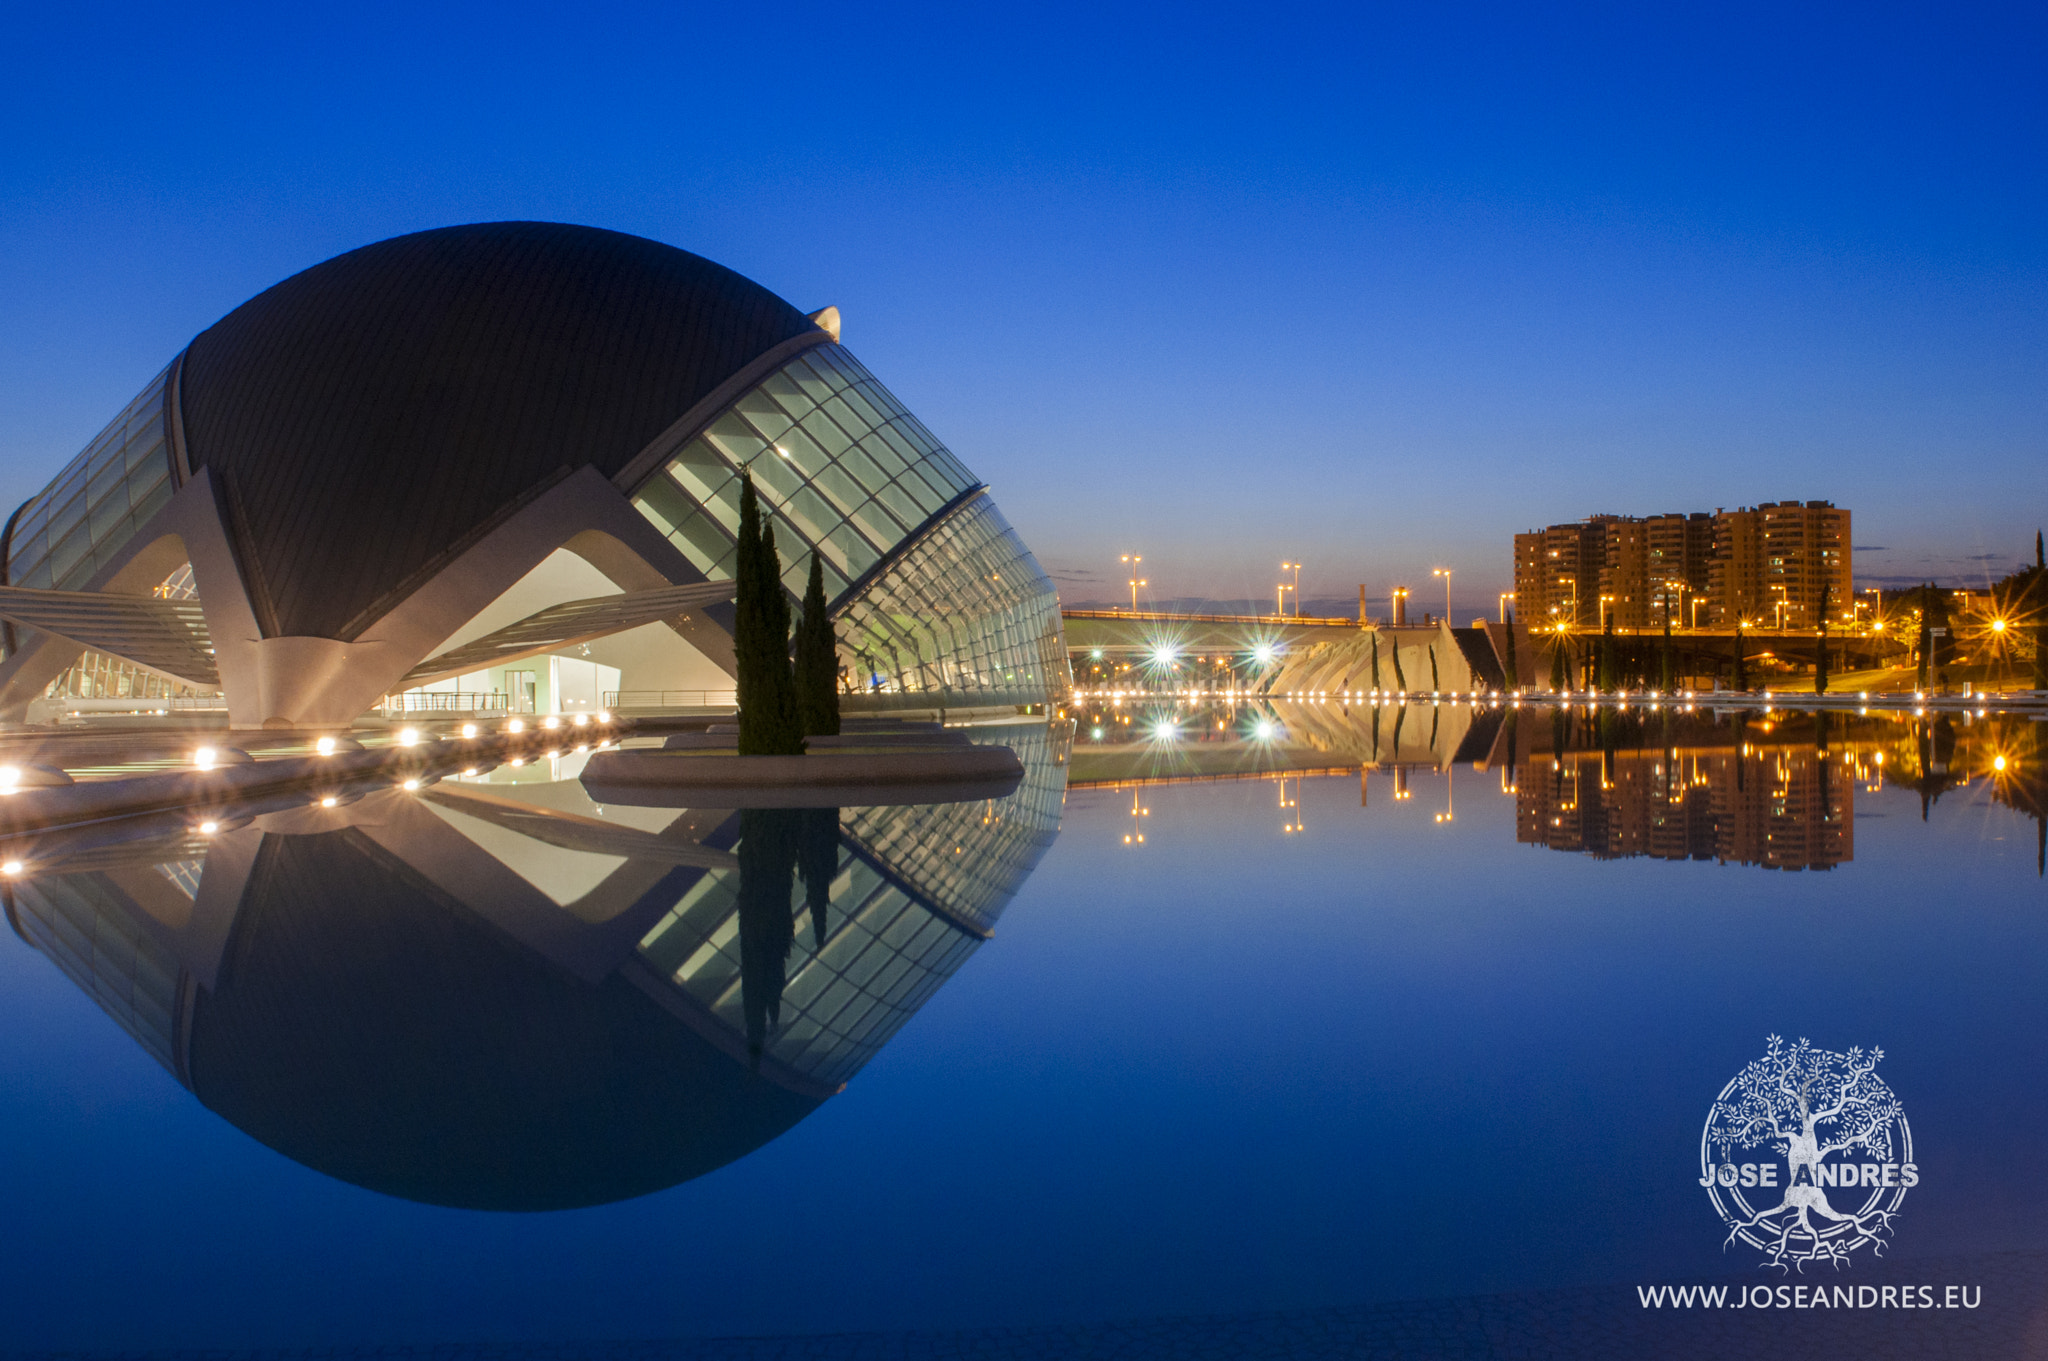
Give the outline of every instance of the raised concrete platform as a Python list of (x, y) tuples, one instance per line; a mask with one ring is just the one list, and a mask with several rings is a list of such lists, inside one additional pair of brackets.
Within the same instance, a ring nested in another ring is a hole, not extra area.
[[(162, 755), (179, 761), (177, 768), (58, 784), (33, 770), (63, 773), (60, 767), (16, 765), (22, 776), (11, 789), (0, 783), (0, 841), (114, 820), (169, 813), (195, 823), (209, 816), (208, 811), (276, 793), (385, 780), (398, 785), (409, 780), (422, 787), (445, 775), (489, 768), (509, 759), (529, 759), (569, 747), (572, 737), (585, 745), (616, 739), (621, 729), (617, 725), (571, 730), (530, 730), (517, 734), (494, 732), (467, 739), (442, 740), (424, 735), (412, 745), (365, 746), (352, 738), (336, 736), (331, 754), (290, 754), (254, 759), (240, 749), (212, 743), (168, 750)], [(191, 759), (203, 745), (211, 754), (206, 768)]]

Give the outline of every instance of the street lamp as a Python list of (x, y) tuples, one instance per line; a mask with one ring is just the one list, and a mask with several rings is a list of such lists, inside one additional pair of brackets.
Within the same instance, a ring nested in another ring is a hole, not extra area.
[(1432, 568), (1432, 575), (1443, 577), (1446, 591), (1446, 608), (1444, 617), (1447, 628), (1451, 623), (1451, 579), (1453, 568)]
[(1606, 624), (1605, 617), (1605, 610), (1608, 603), (1616, 600), (1615, 595), (1598, 595), (1599, 628), (1604, 632)]
[(1303, 565), (1299, 563), (1282, 562), (1280, 566), (1282, 571), (1292, 571), (1295, 577), (1291, 583), (1283, 582), (1276, 587), (1276, 615), (1285, 615), (1284, 597), (1287, 591), (1292, 590), (1295, 594), (1295, 611), (1299, 616), (1299, 576)]
[(1142, 561), (1142, 556), (1126, 554), (1121, 557), (1120, 561), (1128, 566), (1132, 574), (1128, 582), (1132, 595), (1131, 613), (1136, 614), (1138, 609), (1137, 591), (1140, 587), (1149, 586), (1149, 582), (1137, 576), (1138, 566)]
[(1405, 626), (1406, 622), (1404, 603), (1410, 592), (1407, 587), (1397, 587), (1392, 590), (1390, 598), (1390, 614), (1393, 622)]
[(1506, 600), (1517, 598), (1515, 592), (1506, 592), (1499, 595), (1499, 603), (1500, 621), (1504, 626), (1507, 622), (1506, 615)]

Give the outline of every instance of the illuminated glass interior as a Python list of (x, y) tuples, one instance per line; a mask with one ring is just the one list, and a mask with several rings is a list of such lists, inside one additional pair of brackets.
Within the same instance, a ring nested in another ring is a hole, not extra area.
[[(45, 697), (63, 699), (166, 701), (166, 706), (189, 707), (223, 703), (215, 693), (137, 665), (123, 658), (89, 649), (44, 689)], [(186, 562), (152, 592), (158, 598), (176, 600), (197, 599), (193, 570)]]
[(846, 686), (882, 707), (1038, 704), (1065, 694), (1067, 673), (1056, 592), (1032, 556), (986, 494), (976, 496), (944, 517), (835, 612)]
[(741, 469), (749, 469), (775, 532), (786, 584), (794, 595), (802, 595), (812, 548), (823, 556), (827, 599), (835, 599), (941, 508), (979, 484), (951, 454), (842, 347), (824, 344), (808, 350), (743, 396), (702, 434), (686, 443), (635, 495), (635, 504), (702, 571), (715, 580), (732, 577)]

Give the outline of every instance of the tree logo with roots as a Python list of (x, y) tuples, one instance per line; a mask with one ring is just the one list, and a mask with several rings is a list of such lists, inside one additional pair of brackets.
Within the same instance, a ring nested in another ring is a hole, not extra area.
[(1881, 1256), (1907, 1190), (1919, 1183), (1909, 1128), (1898, 1098), (1875, 1072), (1884, 1051), (1857, 1047), (1842, 1053), (1813, 1047), (1805, 1037), (1789, 1048), (1778, 1035), (1770, 1035), (1764, 1053), (1730, 1081), (1709, 1110), (1700, 1145), (1700, 1180), (1728, 1231), (1724, 1251), (1739, 1240), (1765, 1253), (1762, 1265), (1790, 1271), (1822, 1260), (1839, 1267), (1864, 1247)]

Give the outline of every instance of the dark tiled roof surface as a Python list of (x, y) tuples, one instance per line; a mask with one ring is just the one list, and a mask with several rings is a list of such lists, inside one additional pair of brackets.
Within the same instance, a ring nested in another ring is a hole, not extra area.
[(260, 623), (271, 634), (354, 637), (457, 544), (567, 470), (590, 463), (609, 476), (728, 377), (771, 348), (814, 327), (800, 312), (762, 287), (708, 260), (657, 242), (586, 226), (515, 222), (452, 227), (387, 240), (340, 256), (287, 279), (241, 306), (192, 341), (181, 378), (184, 430), (192, 462), (215, 470), (230, 488), (248, 570), (258, 577)]

